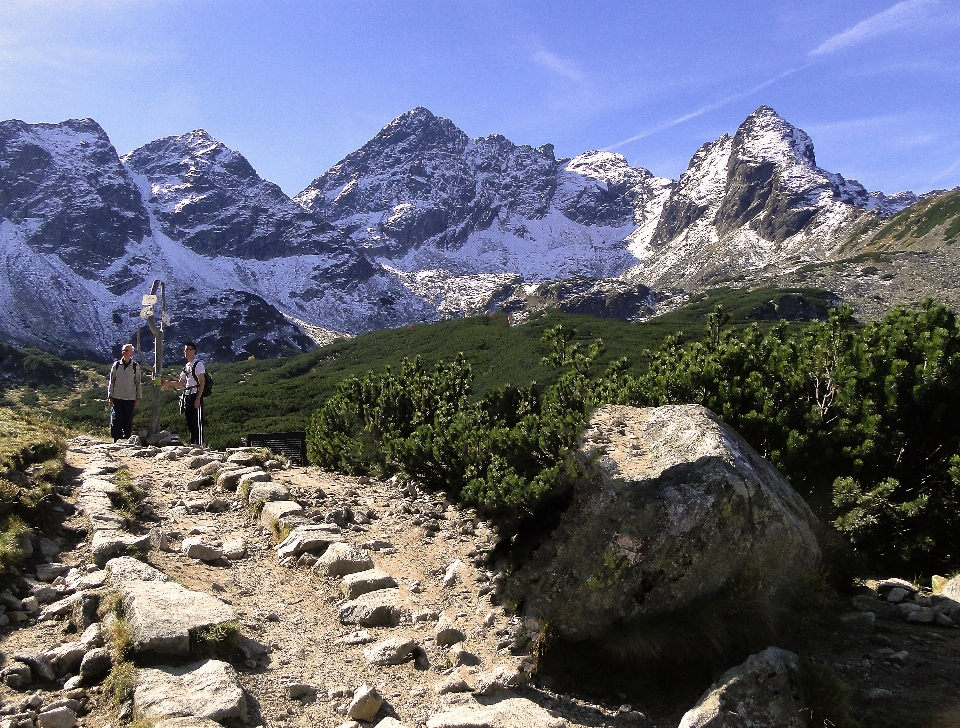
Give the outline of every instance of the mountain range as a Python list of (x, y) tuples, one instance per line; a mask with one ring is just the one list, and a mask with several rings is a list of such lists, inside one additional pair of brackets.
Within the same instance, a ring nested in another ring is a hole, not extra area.
[(141, 327), (140, 302), (155, 278), (164, 281), (173, 342), (194, 338), (208, 359), (223, 361), (309, 349), (339, 336), (497, 310), (507, 311), (520, 322), (528, 312), (547, 307), (629, 320), (657, 314), (694, 292), (718, 285), (748, 285), (760, 279), (795, 283), (818, 265), (834, 265), (866, 251), (887, 218), (895, 219), (951, 195), (869, 192), (857, 182), (818, 167), (811, 137), (762, 105), (733, 133), (701, 146), (678, 181), (663, 179), (610, 151), (589, 151), (572, 158), (557, 158), (552, 145), (520, 146), (497, 134), (475, 139), (423, 107), (404, 113), (292, 198), (258, 174), (246, 159), (201, 130), (155, 141), (120, 157), (102, 128), (91, 119), (35, 124), (14, 120), (0, 122), (0, 340), (102, 361)]

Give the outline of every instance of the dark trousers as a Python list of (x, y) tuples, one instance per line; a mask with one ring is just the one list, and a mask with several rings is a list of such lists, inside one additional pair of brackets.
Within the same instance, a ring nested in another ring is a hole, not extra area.
[(199, 393), (193, 393), (185, 395), (184, 402), (184, 415), (186, 424), (190, 434), (190, 443), (199, 446), (203, 446), (203, 407), (201, 398), (201, 406), (198, 408), (194, 406)]
[(111, 416), (111, 434), (115, 442), (119, 439), (128, 439), (132, 434), (134, 410), (134, 400), (126, 400), (114, 398)]

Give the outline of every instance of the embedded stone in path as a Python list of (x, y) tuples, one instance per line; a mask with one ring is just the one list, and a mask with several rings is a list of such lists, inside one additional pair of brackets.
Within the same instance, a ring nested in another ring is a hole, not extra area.
[(181, 553), (191, 558), (209, 562), (219, 560), (223, 557), (223, 553), (220, 547), (205, 543), (205, 538), (201, 535), (183, 539), (181, 546)]
[(241, 476), (238, 482), (238, 487), (242, 487), (247, 484), (264, 483), (272, 481), (272, 476), (268, 473), (258, 469), (257, 471), (245, 474)]
[(180, 667), (143, 668), (138, 671), (137, 686), (134, 692), (134, 715), (149, 720), (189, 717), (204, 718), (214, 721), (237, 719), (246, 722), (248, 717), (246, 699), (235, 672), (229, 664), (216, 660), (207, 660)]
[(150, 538), (149, 534), (137, 536), (118, 530), (96, 530), (91, 542), (91, 560), (97, 565), (101, 567), (111, 558), (131, 550), (144, 551), (148, 550), (150, 545)]
[(432, 717), (427, 721), (427, 728), (566, 728), (570, 725), (565, 719), (556, 717), (533, 702), (524, 698), (509, 698), (490, 705), (471, 705), (461, 706)]
[(126, 524), (126, 518), (115, 509), (110, 497), (111, 490), (116, 490), (116, 486), (106, 481), (98, 480), (88, 480), (81, 486), (77, 499), (77, 507), (89, 520), (94, 530), (105, 529), (123, 529)]
[(290, 557), (296, 557), (303, 553), (322, 549), (333, 543), (342, 542), (342, 530), (333, 524), (301, 525), (291, 532), (277, 547), (278, 561)]
[(217, 477), (217, 485), (227, 490), (234, 490), (236, 489), (241, 477), (249, 473), (262, 472), (259, 468), (254, 467), (252, 468), (240, 468), (225, 470), (221, 471)]
[(397, 581), (389, 574), (377, 568), (373, 568), (362, 572), (358, 572), (343, 577), (341, 588), (344, 595), (347, 599), (355, 599), (364, 594), (375, 591), (397, 587)]
[(356, 599), (342, 604), (338, 611), (338, 620), (345, 625), (376, 626), (388, 626), (398, 624), (404, 611), (399, 602), (399, 589), (394, 588), (374, 591), (363, 595)]
[(273, 528), (282, 517), (294, 514), (298, 515), (303, 513), (302, 507), (294, 501), (274, 501), (265, 503), (260, 514), (260, 524), (267, 528)]
[(312, 568), (325, 576), (341, 576), (353, 573), (365, 571), (373, 568), (374, 563), (370, 556), (367, 552), (349, 544), (341, 542), (331, 544), (327, 550), (321, 555)]
[(206, 627), (235, 621), (236, 617), (232, 608), (213, 596), (189, 590), (175, 582), (144, 581), (123, 583), (119, 588), (124, 598), (124, 608), (136, 652), (152, 652), (181, 655), (190, 654), (190, 634)]
[(228, 462), (243, 466), (249, 466), (257, 463), (257, 457), (253, 453), (241, 451), (238, 451), (228, 456), (227, 461)]
[(251, 503), (260, 501), (265, 502), (291, 500), (291, 493), (284, 485), (277, 483), (267, 481), (265, 482), (255, 482), (247, 493), (246, 500)]
[(123, 556), (114, 558), (107, 562), (104, 569), (112, 586), (119, 588), (128, 582), (153, 581), (170, 581), (169, 577), (164, 573), (153, 567), (135, 558)]

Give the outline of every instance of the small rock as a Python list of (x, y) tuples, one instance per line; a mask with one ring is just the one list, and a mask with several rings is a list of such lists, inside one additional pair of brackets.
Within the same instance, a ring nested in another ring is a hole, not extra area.
[(103, 646), (104, 643), (102, 633), (102, 625), (98, 622), (89, 625), (80, 636), (79, 642), (89, 650), (94, 648)]
[(903, 602), (910, 594), (907, 590), (900, 587), (894, 587), (887, 592), (886, 601), (896, 604)]
[(932, 608), (928, 607), (922, 607), (906, 616), (906, 621), (912, 623), (928, 624), (934, 622), (937, 615), (936, 611)]
[(60, 707), (40, 714), (37, 719), (40, 728), (74, 728), (77, 723), (77, 716), (75, 712), (69, 708), (65, 707)]
[(445, 572), (442, 583), (444, 587), (451, 587), (456, 582), (458, 570), (462, 567), (462, 562), (456, 560), (448, 566)]
[(910, 657), (908, 651), (902, 650), (889, 655), (886, 659), (891, 663), (905, 666), (909, 661)]
[(38, 580), (44, 582), (50, 582), (66, 572), (70, 567), (61, 563), (49, 563), (45, 564), (41, 564), (36, 567), (36, 572)]
[(302, 514), (303, 510), (301, 506), (295, 502), (291, 501), (273, 501), (265, 504), (260, 514), (259, 520), (260, 524), (266, 528), (273, 528), (282, 517), (293, 514)]
[(241, 559), (246, 555), (247, 547), (245, 540), (240, 538), (227, 541), (222, 545), (223, 555), (229, 560), (233, 561)]
[(437, 645), (444, 647), (449, 646), (464, 641), (467, 637), (462, 631), (457, 628), (447, 613), (441, 614), (434, 633)]
[(181, 552), (189, 558), (198, 559), (202, 561), (217, 561), (223, 557), (223, 551), (218, 547), (205, 544), (202, 535), (184, 539), (181, 545)]
[(189, 480), (186, 484), (186, 489), (189, 491), (198, 491), (204, 488), (213, 486), (215, 482), (214, 478), (210, 475), (200, 475), (202, 476)]
[(893, 698), (893, 693), (889, 690), (882, 688), (873, 688), (866, 691), (864, 694), (865, 699), (869, 702), (880, 702), (889, 700)]
[(0, 671), (0, 676), (6, 685), (16, 690), (24, 688), (32, 682), (32, 675), (31, 668), (26, 664), (22, 662), (13, 662)]
[(398, 665), (413, 659), (420, 648), (415, 640), (403, 637), (392, 637), (364, 648), (363, 655), (369, 664), (377, 666)]
[(348, 708), (347, 717), (355, 720), (371, 722), (382, 704), (382, 700), (376, 690), (368, 684), (364, 684), (357, 688), (354, 692), (353, 698)]
[(880, 581), (877, 585), (877, 590), (881, 595), (890, 590), (896, 588), (902, 588), (910, 594), (919, 592), (919, 587), (911, 582), (897, 578), (891, 578)]
[(395, 718), (391, 716), (387, 716), (377, 723), (373, 728), (407, 728), (406, 726)]
[(396, 580), (389, 574), (379, 569), (373, 569), (348, 575), (342, 578), (341, 589), (346, 598), (352, 600), (364, 594), (374, 591), (393, 588), (397, 586)]
[(284, 485), (267, 481), (268, 482), (255, 482), (247, 494), (246, 499), (249, 503), (291, 500), (291, 493)]
[(528, 699), (516, 697), (507, 699), (488, 705), (477, 705), (461, 706), (440, 714), (432, 716), (427, 722), (427, 728), (569, 728), (569, 724), (565, 719), (557, 717)]
[(455, 666), (472, 666), (479, 665), (481, 661), (478, 656), (464, 649), (462, 643), (457, 643), (450, 648), (449, 653), (451, 663)]
[(55, 542), (50, 539), (45, 537), (41, 537), (38, 543), (38, 547), (42, 555), (49, 560), (55, 558), (60, 552), (60, 547)]
[(435, 686), (435, 692), (439, 695), (450, 693), (470, 692), (472, 689), (464, 679), (458, 675), (454, 674), (438, 682)]
[(373, 568), (374, 564), (369, 554), (347, 543), (332, 543), (319, 558), (312, 568), (325, 576), (340, 576), (365, 571)]
[(166, 551), (170, 550), (169, 543), (169, 536), (166, 531), (158, 527), (154, 527), (149, 532), (151, 548), (162, 551)]
[(109, 673), (112, 666), (112, 659), (110, 649), (103, 647), (93, 649), (88, 652), (84, 656), (80, 665), (79, 673), (85, 682), (90, 681), (96, 681), (96, 679)]

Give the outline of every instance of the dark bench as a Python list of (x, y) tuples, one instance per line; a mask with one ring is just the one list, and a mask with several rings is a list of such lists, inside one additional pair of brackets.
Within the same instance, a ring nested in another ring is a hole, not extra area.
[(249, 434), (242, 439), (242, 444), (247, 447), (266, 447), (276, 454), (281, 455), (294, 464), (304, 466), (308, 464), (306, 451), (305, 432), (284, 432), (286, 433)]

